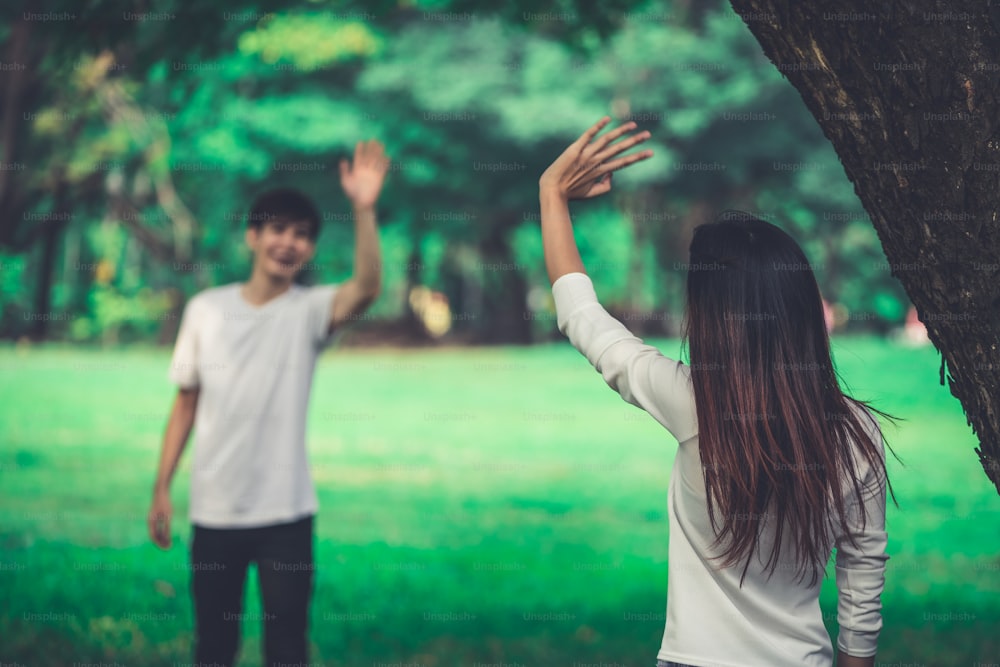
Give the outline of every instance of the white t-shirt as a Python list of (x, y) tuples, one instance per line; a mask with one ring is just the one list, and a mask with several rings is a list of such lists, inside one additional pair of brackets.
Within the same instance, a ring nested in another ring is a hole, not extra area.
[(318, 503), (308, 467), (305, 437), (307, 411), (315, 363), (321, 350), (332, 340), (327, 333), (336, 285), (305, 287), (296, 285), (261, 306), (252, 306), (241, 295), (239, 282), (201, 292), (186, 304), (168, 377), (181, 388), (201, 387), (195, 418), (189, 516), (193, 524), (218, 528), (261, 526), (295, 520), (316, 513)]
[[(680, 442), (668, 488), (669, 544), (668, 589), (666, 624), (658, 659), (705, 667), (830, 667), (834, 656), (819, 606), (820, 580), (814, 585), (795, 581), (798, 571), (793, 548), (784, 543), (778, 564), (770, 580), (764, 564), (774, 540), (773, 527), (766, 524), (761, 540), (763, 556), (754, 556), (741, 589), (742, 564), (722, 569), (719, 560), (710, 560), (716, 535), (709, 520), (697, 432), (698, 426), (689, 366), (662, 355), (655, 347), (645, 345), (599, 305), (590, 279), (580, 272), (561, 276), (553, 285), (559, 328), (626, 401), (644, 409)], [(880, 597), (884, 582), (886, 535), (884, 528), (886, 493), (875, 472), (856, 456), (864, 487), (872, 490), (865, 499), (866, 527), (861, 530), (857, 505), (849, 504), (848, 516), (857, 547), (836, 531), (829, 534), (829, 544), (836, 544), (836, 582), (839, 590), (838, 621), (840, 628), (838, 646), (851, 656), (874, 656), (882, 623)], [(870, 432), (883, 442), (876, 423)]]

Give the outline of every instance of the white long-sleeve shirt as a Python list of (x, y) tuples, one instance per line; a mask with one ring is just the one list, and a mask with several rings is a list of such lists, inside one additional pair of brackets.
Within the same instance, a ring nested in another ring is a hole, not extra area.
[[(780, 561), (770, 579), (765, 565), (773, 539), (773, 526), (765, 522), (760, 549), (751, 562), (742, 588), (740, 584), (743, 563), (725, 568), (710, 557), (719, 553), (711, 548), (716, 538), (709, 519), (697, 431), (698, 427), (689, 367), (645, 344), (600, 306), (589, 278), (580, 272), (561, 276), (553, 286), (559, 328), (624, 400), (645, 410), (677, 439), (679, 445), (668, 488), (669, 542), (668, 588), (665, 632), (657, 658), (704, 667), (829, 667), (833, 661), (832, 645), (824, 625), (819, 603), (820, 582), (796, 581), (799, 571), (791, 543), (783, 544)], [(859, 509), (845, 492), (851, 531), (842, 535), (839, 525), (831, 529), (828, 543), (836, 545), (836, 582), (840, 594), (837, 617), (840, 628), (838, 647), (849, 655), (864, 657), (875, 655), (881, 624), (881, 597), (886, 559), (885, 489), (874, 469), (857, 457), (864, 487), (873, 490), (865, 496), (866, 524), (862, 530)], [(872, 419), (872, 435), (881, 443), (881, 435)], [(847, 538), (853, 534), (856, 546)]]

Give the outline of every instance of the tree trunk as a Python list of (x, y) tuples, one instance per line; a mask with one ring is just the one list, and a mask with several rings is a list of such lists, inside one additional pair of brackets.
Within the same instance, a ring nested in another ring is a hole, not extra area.
[(407, 257), (405, 269), (405, 288), (402, 295), (404, 305), (403, 328), (415, 339), (427, 338), (426, 331), (422, 322), (410, 304), (410, 295), (415, 287), (422, 285), (424, 260), (420, 243), (420, 233), (413, 235), (411, 242), (411, 250)]
[[(28, 21), (18, 20), (11, 24), (4, 52), (4, 60), (9, 66), (0, 71), (0, 246), (17, 247), (17, 231), (23, 220), (23, 211), (27, 209), (21, 189), (26, 179), (27, 167), (23, 158), (25, 139), (30, 135), (30, 123), (26, 122), (26, 111), (37, 112), (35, 105), (38, 87), (32, 75), (36, 72), (40, 58), (33, 42), (32, 27)], [(24, 9), (34, 8), (34, 3), (24, 3)]]
[(70, 216), (68, 210), (68, 187), (65, 181), (60, 178), (56, 187), (53, 199), (53, 206), (48, 218), (38, 222), (42, 226), (41, 237), (41, 254), (35, 288), (34, 305), (33, 309), (35, 317), (29, 328), (29, 338), (38, 342), (45, 340), (48, 336), (50, 320), (56, 315), (51, 312), (51, 296), (58, 246), (62, 231), (66, 228)]
[(501, 211), (493, 217), (490, 230), (479, 243), (483, 284), (482, 305), (477, 321), (478, 341), (487, 344), (527, 344), (531, 342), (531, 322), (524, 317), (527, 306), (527, 284), (521, 266), (517, 263), (508, 238), (519, 222), (517, 214), (510, 211)]
[(864, 0), (817, 0), (810, 2), (770, 0), (730, 0), (766, 53), (795, 87), (833, 145), (878, 234), (893, 273), (906, 289), (942, 358), (942, 384), (946, 365), (951, 392), (961, 403), (981, 446), (976, 450), (985, 471), (1000, 493), (1000, 294), (1000, 4), (995, 0), (899, 0), (889, 3), (871, 3)]

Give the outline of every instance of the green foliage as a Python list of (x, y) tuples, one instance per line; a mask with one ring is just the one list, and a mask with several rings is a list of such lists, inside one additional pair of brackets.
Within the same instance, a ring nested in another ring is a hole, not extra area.
[[(138, 202), (144, 226), (172, 252), (186, 248), (178, 211), (163, 204), (164, 184), (169, 184), (194, 219), (192, 257), (142, 251), (138, 260), (102, 250), (86, 232), (80, 253), (113, 263), (111, 284), (103, 285), (82, 272), (60, 290), (60, 303), (91, 324), (74, 329), (100, 339), (116, 319), (97, 316), (92, 292), (108, 289), (134, 296), (138, 286), (123, 281), (138, 270), (140, 283), (158, 293), (177, 286), (187, 295), (207, 286), (245, 279), (249, 268), (241, 234), (250, 198), (268, 186), (292, 185), (312, 194), (328, 220), (309, 282), (341, 281), (350, 274), (352, 236), (336, 167), (360, 138), (379, 137), (395, 161), (381, 202), (387, 290), (372, 312), (377, 316), (400, 316), (406, 309), (406, 290), (392, 281), (412, 279), (449, 294), (453, 311), (482, 314), (469, 327), (480, 335), (522, 317), (529, 292), (548, 289), (537, 240), (537, 177), (562, 149), (602, 114), (636, 122), (653, 133), (654, 157), (616, 177), (616, 195), (577, 207), (582, 249), (602, 295), (621, 308), (680, 312), (683, 306), (676, 265), (684, 261), (692, 227), (725, 208), (745, 208), (789, 229), (807, 250), (827, 298), (878, 319), (852, 322), (852, 327), (899, 321), (909, 302), (883, 263), (879, 244), (832, 149), (790, 85), (762, 53), (741, 19), (723, 2), (692, 5), (664, 0), (599, 7), (570, 2), (550, 11), (516, 2), (492, 12), (444, 0), (410, 5), (302, 2), (288, 6), (213, 3), (193, 33), (181, 29), (190, 22), (146, 22), (136, 27), (134, 65), (101, 76), (99, 51), (68, 39), (62, 48), (77, 49), (73, 63), (51, 57), (45, 64), (57, 91), (33, 118), (37, 152), (65, 169), (74, 187), (73, 225), (82, 231), (121, 214), (109, 211), (108, 194), (114, 189)], [(31, 303), (37, 268), (33, 264), (26, 281), (3, 295), (1, 303)], [(484, 273), (480, 267), (517, 263), (517, 271)], [(534, 323), (535, 336), (551, 334), (551, 321)], [(109, 113), (109, 99), (131, 109), (130, 114)], [(75, 119), (82, 119), (82, 129), (63, 145)], [(187, 44), (186, 51), (163, 45), (171, 37)], [(214, 29), (217, 37), (208, 46), (199, 34)], [(50, 169), (40, 168), (36, 180), (42, 184)]]
[(379, 51), (382, 42), (367, 24), (356, 21), (343, 21), (323, 13), (310, 14), (269, 15), (251, 30), (242, 34), (237, 44), (241, 53), (259, 56), (262, 61), (272, 65), (286, 63), (301, 71), (309, 72), (357, 57), (371, 56)]
[(226, 108), (226, 112), (232, 114), (234, 122), (247, 131), (250, 145), (262, 140), (285, 151), (307, 155), (327, 155), (332, 151), (353, 148), (355, 137), (365, 136), (366, 129), (363, 114), (354, 103), (331, 97), (329, 93), (318, 89), (304, 91), (293, 97), (278, 96), (261, 98), (252, 100), (236, 99)]
[(113, 288), (105, 286), (99, 286), (91, 291), (91, 316), (77, 318), (71, 323), (70, 336), (75, 340), (84, 341), (99, 337), (105, 342), (114, 343), (124, 340), (149, 340), (158, 332), (161, 324), (173, 317), (171, 300), (167, 292), (157, 292), (148, 288), (142, 288), (131, 294), (124, 294)]

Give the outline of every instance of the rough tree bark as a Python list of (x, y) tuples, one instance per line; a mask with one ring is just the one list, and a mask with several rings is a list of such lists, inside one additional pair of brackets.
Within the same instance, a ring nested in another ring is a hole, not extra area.
[(997, 0), (895, 0), (880, 4), (862, 0), (730, 0), (766, 53), (798, 91), (836, 151), (876, 229), (892, 271), (906, 289), (942, 358), (942, 385), (946, 369), (951, 392), (960, 402), (981, 446), (976, 451), (986, 473), (1000, 494), (1000, 273), (1000, 4)]

